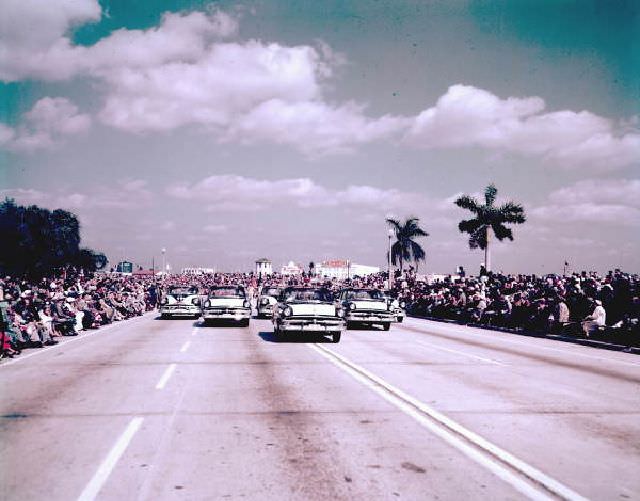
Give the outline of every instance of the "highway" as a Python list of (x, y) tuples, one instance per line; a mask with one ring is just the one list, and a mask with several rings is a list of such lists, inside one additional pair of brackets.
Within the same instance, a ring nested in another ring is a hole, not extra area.
[(1, 393), (0, 496), (3, 500), (319, 499), (640, 499), (640, 359), (637, 355), (417, 319), (392, 326), (391, 330), (349, 330), (338, 344), (310, 336), (295, 342), (276, 342), (268, 320), (252, 320), (249, 328), (230, 326), (205, 327), (193, 320), (159, 320), (154, 313), (64, 341), (56, 346), (27, 353), (0, 366)]

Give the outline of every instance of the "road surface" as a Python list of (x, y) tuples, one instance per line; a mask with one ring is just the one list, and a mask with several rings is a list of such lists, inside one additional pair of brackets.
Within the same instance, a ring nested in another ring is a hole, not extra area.
[(391, 331), (359, 330), (345, 332), (339, 345), (307, 337), (303, 342), (275, 342), (269, 320), (252, 320), (249, 328), (227, 326), (205, 327), (191, 320), (159, 320), (151, 313), (19, 358), (0, 366), (1, 395), (0, 496), (3, 500), (313, 499), (640, 499), (640, 356), (415, 319), (393, 326)]

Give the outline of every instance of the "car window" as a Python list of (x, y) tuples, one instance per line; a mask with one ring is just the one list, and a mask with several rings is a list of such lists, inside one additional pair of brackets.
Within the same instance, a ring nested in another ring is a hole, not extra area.
[(284, 302), (295, 301), (309, 301), (330, 302), (333, 300), (332, 295), (329, 291), (322, 289), (291, 289), (284, 292)]

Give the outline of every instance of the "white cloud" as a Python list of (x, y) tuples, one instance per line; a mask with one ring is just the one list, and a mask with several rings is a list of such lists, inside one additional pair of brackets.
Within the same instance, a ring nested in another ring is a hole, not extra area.
[(67, 99), (59, 97), (54, 98), (46, 97), (37, 101), (29, 112), (25, 113), (20, 124), (14, 129), (0, 123), (0, 145), (10, 150), (23, 151), (30, 151), (38, 149), (52, 147), (66, 137), (83, 133), (87, 131), (92, 123), (89, 115), (80, 113), (76, 105)]
[(609, 120), (586, 111), (576, 112), (566, 110), (544, 113), (545, 103), (543, 99), (536, 97), (502, 99), (487, 91), (466, 85), (452, 85), (434, 106), (420, 113), (416, 118), (406, 137), (408, 143), (424, 148), (477, 147), (539, 156), (567, 165), (592, 165), (604, 168), (617, 168), (637, 162), (640, 157), (640, 134), (636, 131), (624, 131)]
[(210, 234), (215, 234), (224, 233), (228, 230), (226, 225), (206, 225), (202, 227), (203, 231)]
[(6, 197), (13, 198), (20, 204), (35, 204), (52, 209), (62, 208), (68, 210), (87, 210), (91, 209), (98, 210), (133, 209), (150, 205), (154, 197), (152, 193), (148, 188), (145, 180), (129, 180), (120, 182), (113, 186), (97, 186), (86, 192), (82, 193), (70, 191), (66, 192), (51, 192), (32, 189), (12, 189), (0, 190), (0, 200)]
[(236, 33), (238, 27), (237, 20), (220, 11), (164, 14), (159, 26), (144, 30), (119, 29), (91, 46), (75, 46), (68, 37), (68, 30), (75, 25), (100, 19), (100, 8), (96, 0), (51, 0), (44, 2), (8, 0), (8, 9), (3, 4), (3, 20), (0, 24), (0, 79), (11, 81), (33, 78), (47, 80), (64, 80), (85, 73), (99, 75), (114, 68), (129, 68), (153, 66), (170, 61), (194, 60), (201, 56), (210, 40), (231, 36)]
[(363, 185), (354, 185), (341, 189), (329, 189), (308, 178), (294, 178), (274, 180), (264, 180), (231, 175), (217, 175), (208, 177), (192, 185), (184, 184), (171, 187), (166, 190), (169, 195), (177, 198), (205, 203), (208, 211), (255, 211), (271, 209), (286, 210), (292, 209), (342, 208), (358, 214), (358, 217), (370, 217), (370, 221), (382, 221), (390, 211), (401, 212), (402, 216), (415, 215), (428, 215), (428, 226), (453, 224), (454, 205), (442, 200), (433, 200), (422, 194), (391, 189), (384, 189)]
[(617, 225), (640, 225), (640, 180), (635, 179), (631, 180), (619, 179), (601, 180), (592, 179), (580, 181), (570, 186), (552, 192), (548, 197), (549, 203), (533, 209), (529, 214), (535, 219), (551, 222), (561, 223), (605, 223)]

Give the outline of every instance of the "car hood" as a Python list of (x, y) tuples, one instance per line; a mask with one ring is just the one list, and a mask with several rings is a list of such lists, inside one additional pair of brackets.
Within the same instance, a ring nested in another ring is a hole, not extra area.
[(387, 310), (387, 302), (380, 300), (354, 300), (348, 302), (356, 304), (356, 309), (383, 310)]
[(244, 303), (244, 298), (209, 298), (208, 300), (210, 303), (210, 307), (242, 307)]
[(336, 309), (333, 304), (319, 303), (289, 303), (288, 306), (292, 308), (293, 316), (336, 316)]

